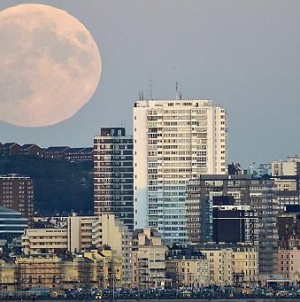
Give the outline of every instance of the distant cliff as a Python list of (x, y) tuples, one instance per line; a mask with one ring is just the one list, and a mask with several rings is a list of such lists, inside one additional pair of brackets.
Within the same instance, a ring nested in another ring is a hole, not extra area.
[(37, 212), (41, 214), (67, 214), (73, 211), (79, 214), (92, 214), (93, 210), (93, 161), (77, 163), (60, 160), (52, 160), (42, 159), (35, 156), (15, 155), (13, 156), (2, 156), (0, 159), (0, 174), (5, 175), (10, 173), (14, 173), (31, 177), (34, 182), (34, 207)]

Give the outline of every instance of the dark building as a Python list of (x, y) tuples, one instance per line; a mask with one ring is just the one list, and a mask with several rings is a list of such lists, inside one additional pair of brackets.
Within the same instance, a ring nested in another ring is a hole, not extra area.
[(254, 245), (258, 243), (258, 229), (254, 227), (258, 225), (258, 219), (255, 215), (255, 212), (247, 206), (242, 206), (238, 207), (234, 206), (214, 206), (213, 209), (213, 241), (217, 243), (223, 242), (226, 243), (250, 243)]
[(284, 213), (282, 213), (277, 217), (278, 223), (279, 245), (280, 246), (286, 248), (290, 248), (294, 246), (298, 246), (298, 245), (300, 241), (300, 205), (288, 205), (284, 207)]
[(47, 159), (58, 160), (62, 160), (64, 157), (64, 153), (71, 147), (65, 146), (54, 146), (46, 149), (44, 149), (43, 154), (43, 158)]
[(28, 219), (21, 215), (21, 213), (17, 211), (1, 206), (0, 207), (0, 240), (2, 240), (10, 245), (21, 247), (21, 237), (23, 234), (25, 229), (28, 228)]
[(20, 147), (21, 146), (17, 143), (14, 142), (10, 143), (6, 143), (0, 146), (0, 154), (8, 156), (10, 156), (18, 154)]
[(43, 149), (37, 145), (35, 144), (25, 144), (19, 148), (18, 153), (20, 155), (34, 155), (40, 157), (42, 155)]
[(93, 161), (93, 148), (86, 148), (82, 147), (80, 148), (68, 148), (68, 149), (64, 151), (63, 156), (64, 159), (71, 162), (80, 162)]
[(92, 162), (94, 158), (93, 156), (94, 150), (94, 148), (92, 147), (88, 147), (84, 148), (84, 149), (80, 151), (80, 161), (90, 161)]
[(32, 220), (34, 208), (33, 209), (34, 191), (34, 187), (33, 182), (31, 178), (14, 174), (8, 174), (10, 175), (0, 176), (0, 206), (14, 210), (21, 213), (25, 217), (31, 221)]
[(125, 128), (101, 128), (100, 135), (94, 136), (94, 211), (95, 215), (104, 214), (114, 214), (116, 218), (122, 220), (129, 230), (133, 230), (134, 223), (133, 216), (133, 142), (132, 137), (126, 135)]
[(223, 195), (219, 196), (213, 196), (213, 203), (214, 207), (216, 205), (234, 205), (234, 197), (232, 196)]

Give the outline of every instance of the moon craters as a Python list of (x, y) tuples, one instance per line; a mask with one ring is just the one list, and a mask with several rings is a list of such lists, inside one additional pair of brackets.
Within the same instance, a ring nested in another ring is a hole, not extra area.
[(71, 117), (91, 98), (98, 85), (101, 73), (101, 57), (97, 46), (92, 36), (82, 23), (62, 10), (47, 5), (35, 4), (22, 4), (7, 9), (0, 12), (0, 120), (20, 126), (31, 127), (36, 127), (52, 125)]

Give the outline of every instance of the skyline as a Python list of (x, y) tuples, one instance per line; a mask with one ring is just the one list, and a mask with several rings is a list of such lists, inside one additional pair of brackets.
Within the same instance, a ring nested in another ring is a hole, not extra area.
[[(221, 1), (193, 0), (186, 2), (182, 0), (146, 1), (131, 0), (124, 2), (90, 0), (88, 5), (81, 0), (69, 2), (60, 0), (54, 1), (30, 1), (32, 3), (47, 4), (65, 10), (74, 16), (88, 28), (99, 47), (102, 59), (102, 74), (100, 83), (96, 92), (90, 101), (72, 118), (53, 126), (38, 128), (22, 128), (0, 122), (1, 135), (0, 142), (35, 143), (42, 146), (60, 145), (81, 146), (92, 146), (94, 136), (100, 133), (100, 127), (125, 127), (128, 133), (132, 135), (132, 111), (134, 103), (142, 91), (145, 99), (175, 99), (175, 86), (177, 81), (184, 99), (209, 99), (227, 108), (228, 118), (229, 162), (240, 162), (244, 168), (253, 162), (263, 163), (297, 154), (300, 150), (297, 141), (297, 129), (299, 125), (297, 114), (300, 106), (297, 97), (299, 93), (298, 79), (300, 39), (296, 34), (300, 23), (298, 17), (300, 10), (300, 3), (296, 1), (259, 1), (243, 2), (236, 0)], [(12, 1), (4, 0), (0, 3), (1, 10), (12, 6)], [(29, 2), (29, 1), (14, 1), (13, 5)]]

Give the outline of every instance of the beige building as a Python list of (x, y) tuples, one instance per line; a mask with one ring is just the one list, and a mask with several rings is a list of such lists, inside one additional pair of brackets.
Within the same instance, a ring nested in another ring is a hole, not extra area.
[(237, 284), (242, 282), (245, 285), (252, 285), (257, 282), (259, 273), (258, 268), (258, 247), (253, 246), (245, 244), (241, 244), (241, 245), (233, 247), (233, 255), (232, 253), (233, 261), (233, 273), (234, 283)]
[(272, 176), (276, 177), (281, 176), (292, 176), (299, 175), (300, 173), (300, 156), (297, 156), (293, 157), (289, 157), (285, 160), (277, 160), (272, 162)]
[(177, 260), (177, 269), (179, 273), (179, 284), (185, 286), (196, 288), (204, 286), (209, 286), (209, 284), (208, 261), (205, 259), (187, 259), (183, 258)]
[(218, 246), (214, 246), (216, 247), (201, 248), (201, 252), (205, 255), (208, 261), (209, 277), (210, 278), (209, 283), (210, 285), (225, 286), (229, 286), (233, 284), (233, 269), (232, 256), (233, 250), (230, 248), (223, 248)]
[(84, 252), (84, 257), (90, 259), (93, 263), (92, 270), (91, 283), (95, 287), (104, 288), (108, 287), (112, 288), (114, 287), (118, 288), (123, 286), (124, 284), (122, 281), (122, 257), (118, 256), (117, 255), (116, 251), (107, 248), (100, 251), (96, 249), (92, 249), (91, 251)]
[(300, 198), (299, 191), (299, 187), (300, 181), (299, 183), (300, 167), (300, 156), (296, 156), (292, 157), (288, 157), (287, 159), (274, 161), (272, 163), (272, 171), (271, 173), (276, 185), (277, 197), (278, 203), (278, 207), (280, 211), (284, 210), (286, 205), (299, 205)]
[(250, 285), (256, 282), (258, 277), (258, 253), (257, 248), (250, 245), (243, 244), (231, 245), (212, 245), (201, 246), (201, 252), (205, 254), (209, 263), (209, 267), (210, 283), (220, 286), (243, 285)]
[(283, 178), (284, 179), (276, 178), (275, 179), (275, 183), (277, 192), (278, 191), (296, 191), (297, 189), (297, 183), (296, 179), (292, 179), (288, 178), (287, 179)]
[(165, 286), (166, 280), (165, 272), (166, 268), (165, 257), (167, 248), (162, 243), (161, 235), (154, 229), (148, 228), (143, 229), (145, 230), (136, 230), (133, 235), (132, 263), (132, 287), (142, 287), (144, 288), (158, 286)]
[(4, 258), (0, 259), (0, 290), (3, 291), (13, 291), (17, 289), (18, 287), (19, 280), (17, 278), (17, 272), (15, 263), (9, 259), (5, 260)]
[(37, 287), (43, 287), (52, 288), (57, 286), (61, 282), (63, 278), (62, 271), (62, 263), (61, 259), (55, 255), (45, 254), (36, 254), (34, 255), (28, 255), (16, 256), (15, 260), (15, 264), (17, 268), (17, 283), (20, 285), (20, 289), (23, 289)]
[(173, 246), (167, 251), (166, 266), (166, 274), (168, 283), (173, 287), (177, 288), (182, 286), (186, 286), (195, 288), (202, 287), (210, 285), (209, 270), (208, 271), (209, 264), (204, 254), (194, 249)]
[(286, 279), (292, 280), (294, 285), (295, 285), (299, 284), (300, 280), (300, 252), (299, 245), (291, 248), (289, 248), (279, 247), (277, 257), (276, 273), (279, 274), (283, 275)]
[(50, 253), (63, 253), (68, 250), (68, 232), (67, 228), (47, 228), (43, 229), (26, 229), (22, 237), (22, 245), (23, 251), (25, 255), (31, 254)]
[(93, 246), (100, 249), (104, 246), (108, 246), (115, 251), (117, 257), (122, 257), (121, 281), (123, 285), (129, 286), (131, 281), (131, 234), (121, 221), (115, 219), (114, 215), (104, 214), (100, 216), (73, 216), (65, 218), (68, 226), (61, 228), (31, 229), (27, 229), (22, 238), (22, 245), (24, 254), (38, 254), (43, 253), (64, 254), (66, 251), (77, 254), (88, 250)]
[(124, 224), (121, 220), (115, 218), (113, 214), (107, 215), (103, 214), (99, 219), (94, 221), (92, 227), (92, 241), (94, 246), (101, 248), (104, 246), (108, 246), (117, 253), (114, 256), (114, 263), (118, 259), (122, 259), (122, 268), (120, 272), (120, 284), (125, 287), (129, 287), (131, 283), (131, 262), (132, 240), (132, 234)]
[(59, 284), (60, 287), (65, 289), (78, 288), (83, 288), (90, 287), (95, 284), (93, 284), (93, 272), (95, 263), (81, 254), (75, 255), (70, 255), (62, 259), (61, 266), (62, 264), (61, 277)]

